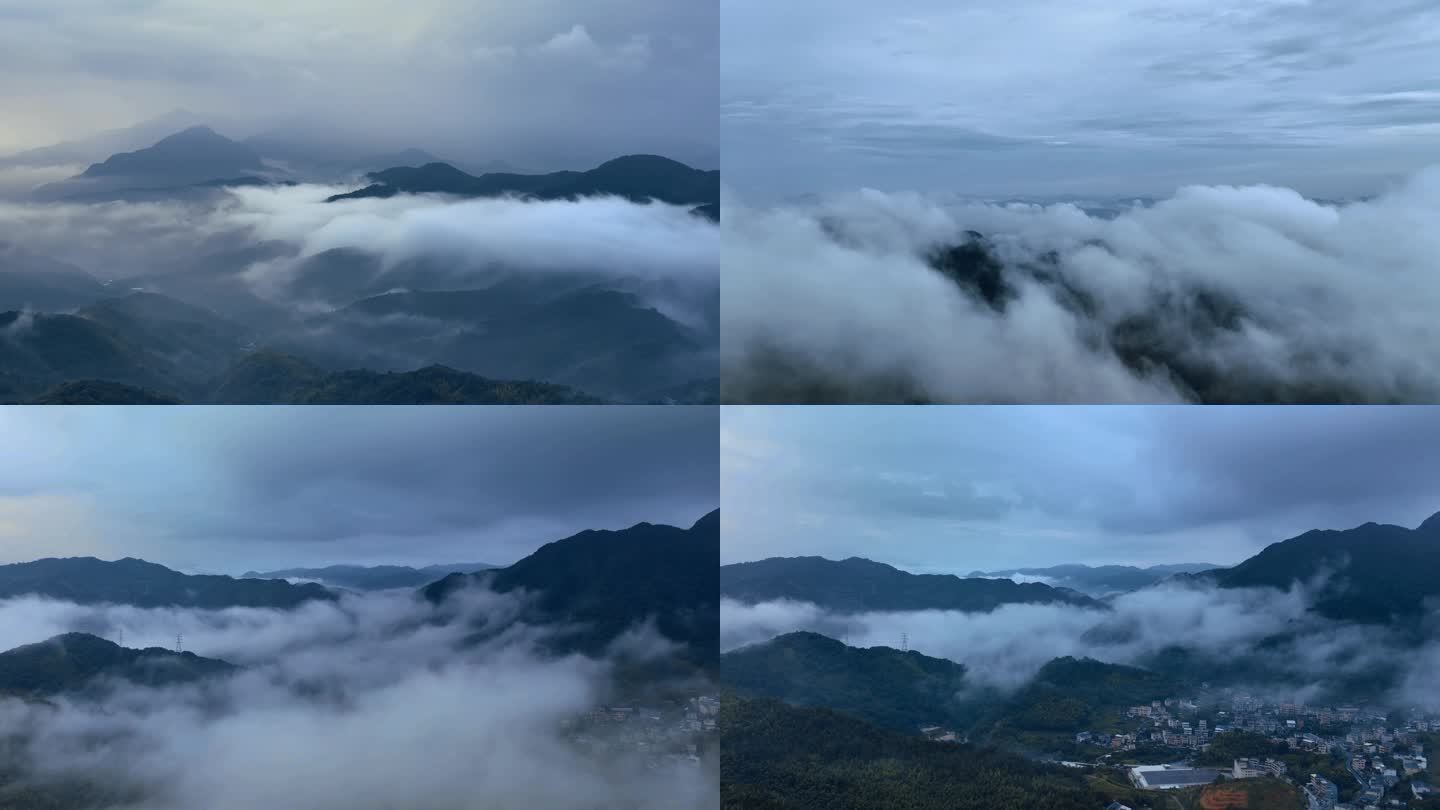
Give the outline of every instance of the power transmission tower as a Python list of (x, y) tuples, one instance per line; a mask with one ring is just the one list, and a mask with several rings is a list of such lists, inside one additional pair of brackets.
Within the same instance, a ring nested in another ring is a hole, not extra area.
[(908, 633), (902, 633), (902, 651), (908, 651)]
[(183, 652), (183, 636), (177, 632), (176, 648), (176, 652), (179, 653)]

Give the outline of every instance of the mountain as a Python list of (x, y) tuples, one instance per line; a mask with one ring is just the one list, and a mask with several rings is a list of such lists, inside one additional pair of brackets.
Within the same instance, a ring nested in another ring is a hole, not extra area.
[(81, 380), (60, 384), (28, 402), (34, 405), (168, 405), (181, 404), (179, 399), (144, 389), (113, 382), (90, 380)]
[(1099, 607), (1099, 603), (1089, 597), (1037, 583), (1016, 583), (1006, 579), (961, 578), (951, 575), (915, 575), (875, 561), (853, 557), (838, 562), (819, 557), (775, 558), (722, 566), (720, 572), (721, 595), (747, 603), (786, 599), (809, 602), (839, 612), (926, 610), (930, 609), (987, 612), (1007, 603), (1061, 603), (1084, 607)]
[(62, 383), (80, 380), (103, 380), (155, 391), (173, 391), (184, 387), (184, 383), (167, 363), (159, 362), (127, 336), (105, 325), (79, 315), (46, 314), (13, 311), (0, 313), (0, 401), (27, 401)]
[(481, 563), (435, 565), (418, 568), (391, 565), (373, 566), (338, 565), (317, 568), (295, 568), (264, 572), (249, 571), (242, 578), (269, 579), (295, 579), (316, 580), (326, 584), (364, 590), (378, 590), (396, 588), (417, 588), (453, 572), (474, 572), (496, 568), (497, 566)]
[(82, 269), (33, 252), (13, 243), (0, 240), (0, 311), (17, 310), (34, 310), (52, 312), (70, 310), (93, 303), (109, 295), (106, 287), (97, 279)]
[(144, 686), (163, 686), (230, 674), (238, 668), (222, 660), (204, 658), (188, 652), (176, 652), (161, 648), (129, 649), (102, 638), (84, 633), (69, 633), (0, 653), (0, 694), (6, 693), (40, 697), (78, 690), (101, 678), (120, 679)]
[(1025, 734), (1035, 732), (1059, 733), (1066, 738), (1078, 731), (1104, 728), (1116, 721), (1126, 707), (1174, 697), (1180, 690), (1180, 684), (1166, 675), (1135, 667), (1112, 664), (1085, 658), (1062, 657), (1051, 660), (1022, 688), (999, 706), (991, 736), (1033, 743)]
[(546, 623), (573, 623), (578, 627), (563, 638), (556, 649), (597, 654), (626, 631), (653, 619), (655, 629), (666, 638), (683, 646), (681, 658), (710, 671), (718, 662), (719, 609), (716, 585), (719, 549), (719, 510), (715, 510), (687, 529), (644, 522), (620, 531), (589, 530), (548, 544), (509, 567), (477, 574), (452, 574), (424, 588), (421, 595), (436, 605), (470, 584), (481, 584), (501, 593), (523, 591), (536, 594), (536, 619)]
[(184, 188), (219, 180), (253, 178), (268, 169), (256, 153), (244, 145), (223, 136), (206, 126), (193, 126), (163, 138), (152, 145), (135, 151), (117, 153), (98, 163), (92, 164), (76, 177), (36, 189), (35, 197), (41, 200), (122, 198), (129, 192)]
[(120, 177), (150, 182), (156, 185), (176, 185), (202, 182), (219, 178), (235, 177), (262, 171), (265, 167), (259, 156), (247, 147), (223, 136), (206, 126), (194, 126), (161, 139), (152, 146), (132, 152), (119, 153), (88, 167), (80, 176), (84, 178)]
[(526, 380), (492, 379), (438, 365), (400, 373), (364, 370), (330, 371), (305, 360), (273, 350), (248, 351), (242, 343), (243, 331), (219, 316), (154, 294), (138, 293), (127, 298), (110, 300), (72, 315), (0, 312), (0, 402), (62, 402), (73, 398), (77, 404), (132, 404), (149, 401), (230, 404), (600, 404), (601, 400), (566, 386)]
[(323, 381), (328, 374), (325, 370), (307, 361), (285, 353), (267, 350), (260, 350), (243, 355), (214, 381), (210, 394), (211, 402), (230, 404), (265, 404), (294, 402)]
[(1111, 797), (1092, 788), (1083, 775), (1071, 769), (1038, 763), (1014, 754), (966, 744), (932, 742), (918, 736), (885, 729), (831, 709), (792, 707), (777, 700), (723, 697), (719, 719), (721, 754), (721, 807), (725, 810), (956, 810), (1094, 810), (1105, 807)]
[(123, 335), (150, 356), (153, 364), (173, 368), (175, 374), (196, 383), (208, 380), (217, 368), (231, 363), (242, 351), (250, 336), (246, 328), (213, 312), (158, 293), (134, 292), (125, 296), (106, 300), (82, 309), (78, 314), (92, 321), (102, 324)]
[(26, 563), (0, 565), (0, 599), (31, 595), (84, 604), (122, 604), (145, 608), (182, 607), (217, 609), (232, 607), (255, 607), (289, 609), (311, 600), (335, 600), (335, 594), (317, 584), (293, 585), (280, 580), (253, 580), (211, 575), (186, 575), (160, 565), (133, 558), (105, 561), (90, 557), (48, 558)]
[(475, 404), (544, 401), (570, 402), (578, 396), (561, 387), (540, 384), (496, 382), (438, 366), (405, 373), (387, 373), (368, 371), (330, 372), (297, 357), (274, 351), (259, 351), (244, 356), (216, 381), (210, 397), (214, 402), (237, 404), (329, 404), (362, 403), (429, 404), (436, 403)]
[(134, 151), (152, 144), (165, 136), (205, 122), (205, 117), (184, 109), (176, 109), (162, 115), (125, 127), (112, 129), (61, 143), (30, 149), (0, 158), (0, 167), (21, 166), (59, 166), (71, 164), (90, 164), (118, 152)]
[(927, 725), (966, 727), (974, 720), (974, 708), (962, 705), (961, 693), (967, 689), (964, 666), (951, 661), (886, 647), (856, 648), (817, 633), (795, 632), (723, 654), (720, 661), (724, 685), (742, 694), (779, 699), (792, 704), (828, 707), (851, 714), (874, 723), (912, 733)]
[(311, 334), (324, 334), (325, 345), (312, 347), (312, 354), (337, 345), (365, 347), (345, 363), (384, 368), (393, 365), (413, 367), (415, 357), (492, 377), (544, 379), (616, 399), (633, 400), (658, 386), (687, 382), (707, 372), (719, 373), (705, 358), (706, 337), (659, 312), (634, 294), (592, 284), (575, 286), (555, 280), (522, 279), (501, 281), (482, 289), (390, 292), (364, 298), (311, 322)]
[(1220, 568), (1215, 565), (1200, 563), (1183, 563), (1151, 566), (1143, 568), (1124, 565), (1091, 566), (1079, 564), (1060, 565), (1042, 568), (1019, 568), (985, 572), (977, 571), (970, 573), (969, 577), (991, 577), (1012, 578), (1016, 576), (1038, 577), (1046, 580), (1046, 584), (1073, 589), (1092, 596), (1103, 596), (1111, 593), (1132, 591), (1155, 584), (1177, 573), (1193, 573)]
[(136, 293), (122, 297), (105, 299), (70, 314), (50, 314), (13, 311), (0, 313), (0, 401), (27, 401), (44, 394), (58, 385), (80, 381), (102, 381), (186, 399), (198, 397), (211, 379), (241, 355), (245, 332), (241, 327), (213, 313), (158, 294)]
[(719, 212), (719, 172), (697, 170), (677, 161), (654, 155), (630, 155), (610, 160), (587, 172), (565, 171), (536, 175), (508, 173), (490, 173), (474, 176), (445, 163), (431, 163), (416, 167), (396, 167), (369, 174), (370, 186), (329, 198), (330, 202), (364, 198), (385, 198), (404, 193), (441, 193), (469, 197), (489, 197), (514, 195), (542, 200), (567, 199), (599, 195), (613, 195), (640, 202), (653, 199), (677, 205), (713, 206), (702, 213)]
[(1320, 580), (1313, 596), (1313, 609), (1321, 615), (1339, 620), (1381, 624), (1397, 619), (1413, 620), (1426, 614), (1426, 601), (1440, 596), (1440, 513), (1413, 529), (1371, 522), (1345, 531), (1315, 530), (1272, 544), (1235, 567), (1198, 575), (1225, 588), (1258, 587), (1288, 588), (1295, 584)]

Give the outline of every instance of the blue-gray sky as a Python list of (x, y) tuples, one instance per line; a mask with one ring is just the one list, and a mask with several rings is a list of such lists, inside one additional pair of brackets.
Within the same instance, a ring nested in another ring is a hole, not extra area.
[(1064, 0), (919, 0), (899, 6), (847, 0), (723, 0), (721, 80), (723, 168), (730, 184), (750, 196), (771, 197), (857, 187), (957, 192), (980, 196), (1162, 194), (1186, 184), (1272, 183), (1324, 197), (1367, 193), (1440, 158), (1440, 6), (1426, 0), (1123, 0), (1087, 4)]
[(223, 573), (336, 563), (448, 564), (466, 562), (508, 564), (548, 542), (588, 528), (618, 529), (644, 521), (687, 526), (718, 505), (717, 413), (715, 408), (657, 407), (317, 407), (9, 408), (0, 412), (0, 564), (51, 556), (139, 557), (185, 570)]
[(543, 152), (553, 157), (568, 152), (580, 159), (658, 149), (713, 155), (716, 141), (718, 14), (713, 0), (533, 0), (521, 4), (499, 0), (232, 0), (198, 3), (181, 0), (6, 0), (0, 4), (0, 108), (7, 112), (0, 133), (0, 154), (72, 140), (187, 108), (233, 138), (271, 127), (300, 127), (345, 142), (368, 140), (377, 146), (425, 148), (456, 160), (502, 160), (523, 165)]
[(721, 454), (723, 505), (722, 564), (775, 556), (867, 557), (916, 571), (963, 572), (1067, 563), (1143, 565), (1178, 562), (1237, 563), (1265, 546), (1314, 528), (1341, 529), (1372, 521), (1412, 526), (1440, 510), (1440, 411), (1429, 407), (1309, 407), (855, 406), (775, 407), (728, 406), (721, 417)]

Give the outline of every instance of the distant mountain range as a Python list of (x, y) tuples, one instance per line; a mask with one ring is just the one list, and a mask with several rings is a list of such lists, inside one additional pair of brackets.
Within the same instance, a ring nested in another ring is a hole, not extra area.
[(38, 596), (84, 604), (126, 604), (144, 608), (181, 607), (209, 609), (244, 607), (290, 609), (312, 600), (335, 601), (336, 594), (317, 584), (293, 585), (281, 580), (240, 579), (215, 575), (187, 575), (156, 564), (133, 558), (105, 561), (90, 557), (52, 558), (0, 566), (0, 598)]
[[(719, 290), (597, 276), (582, 261), (541, 274), (458, 266), (454, 260), (414, 259), (387, 265), (378, 255), (341, 247), (302, 258), (282, 243), (230, 245), (187, 260), (168, 260), (147, 274), (114, 281), (9, 242), (0, 242), (0, 402), (90, 402), (114, 393), (117, 402), (166, 401), (236, 403), (420, 403), (625, 402), (718, 403)], [(477, 196), (511, 194), (548, 200), (600, 193), (693, 206), (701, 216), (718, 217), (719, 172), (702, 172), (662, 157), (641, 155), (615, 159), (589, 171), (543, 174), (490, 173), (473, 176), (442, 162), (376, 171), (375, 183), (348, 196), (386, 196), (414, 191)], [(75, 177), (38, 190), (40, 199), (90, 201), (214, 197), (222, 187), (286, 182), (248, 146), (196, 125), (138, 150), (111, 155)], [(246, 274), (258, 261), (297, 261), (298, 266), (283, 289), (260, 296)], [(401, 159), (434, 157), (416, 149), (390, 155)], [(256, 348), (274, 353), (247, 360)], [(283, 301), (307, 302), (303, 312)]]
[(948, 575), (907, 573), (888, 565), (861, 558), (834, 561), (819, 557), (774, 558), (720, 567), (720, 588), (722, 596), (748, 603), (785, 599), (808, 602), (839, 612), (935, 610), (986, 612), (1011, 603), (1058, 603), (1097, 608), (1100, 603), (1084, 595), (1038, 583), (1016, 583), (1007, 579), (965, 578)]
[(524, 591), (537, 595), (534, 620), (545, 623), (567, 623), (575, 627), (559, 641), (556, 650), (599, 653), (628, 630), (652, 621), (659, 634), (681, 646), (683, 660), (712, 672), (718, 662), (719, 609), (716, 582), (719, 553), (719, 513), (717, 509), (688, 528), (642, 523), (620, 531), (587, 531), (550, 543), (507, 568), (471, 574), (454, 573), (424, 588), (421, 593), (426, 600), (439, 605), (470, 584), (481, 584), (501, 593)]
[(408, 371), (332, 370), (282, 352), (252, 349), (247, 329), (218, 314), (160, 294), (139, 292), (120, 297), (102, 299), (71, 314), (0, 312), (0, 402), (212, 402), (228, 404), (388, 404), (593, 404), (603, 401), (567, 386), (523, 380), (498, 380), (439, 365)]
[[(205, 123), (205, 117), (184, 109), (178, 109), (130, 126), (111, 129), (91, 135), (47, 146), (30, 149), (0, 158), (0, 167), (26, 166), (39, 167), (94, 163), (116, 153), (139, 150), (169, 135)], [(222, 129), (228, 128), (229, 122), (223, 122)]]
[(188, 652), (177, 652), (161, 648), (129, 649), (102, 638), (86, 633), (69, 633), (0, 653), (0, 694), (46, 697), (96, 686), (101, 679), (121, 680), (144, 686), (164, 686), (231, 674), (238, 668), (222, 660), (204, 658)]
[(846, 712), (884, 726), (916, 734), (922, 726), (968, 727), (977, 709), (961, 696), (967, 689), (964, 666), (951, 661), (887, 647), (856, 648), (814, 632), (796, 632), (722, 654), (721, 673), (726, 687), (742, 694), (780, 699), (792, 704), (822, 706)]
[(41, 200), (125, 198), (129, 193), (194, 187), (218, 180), (257, 179), (267, 172), (267, 167), (258, 154), (244, 145), (223, 136), (206, 126), (197, 125), (165, 137), (150, 146), (133, 151), (114, 154), (72, 178), (43, 186), (35, 190), (34, 197)]
[(410, 372), (379, 372), (367, 370), (328, 372), (297, 357), (263, 350), (242, 356), (215, 381), (206, 398), (211, 402), (230, 404), (599, 404), (604, 401), (565, 386), (522, 380), (494, 380), (436, 364)]
[(652, 155), (631, 155), (614, 159), (588, 171), (564, 171), (538, 175), (490, 172), (476, 177), (445, 163), (431, 163), (417, 167), (397, 167), (369, 174), (371, 185), (353, 192), (332, 196), (329, 202), (365, 198), (386, 198), (405, 193), (440, 193), (468, 197), (490, 197), (512, 195), (541, 200), (569, 199), (599, 195), (613, 195), (639, 202), (657, 200), (677, 205), (691, 205), (707, 216), (718, 220), (720, 176), (718, 171), (700, 171), (668, 158)]
[(517, 195), (542, 201), (611, 194), (639, 202), (654, 200), (693, 207), (697, 214), (718, 220), (720, 172), (699, 170), (658, 155), (629, 155), (610, 160), (590, 170), (527, 174), (497, 170), (474, 176), (422, 150), (412, 149), (354, 157), (328, 157), (309, 143), (281, 133), (258, 134), (241, 141), (233, 140), (202, 124), (195, 124), (140, 148), (119, 152), (90, 165), (80, 175), (35, 189), (36, 200), (92, 200), (144, 198), (178, 193), (189, 196), (224, 185), (246, 185), (313, 180), (332, 182), (347, 173), (368, 172), (369, 186), (330, 198), (331, 202), (347, 199), (389, 197), (405, 193), (441, 193), (469, 197)]
[(1114, 593), (1131, 591), (1150, 586), (1179, 573), (1196, 573), (1222, 567), (1203, 563), (1182, 563), (1139, 567), (1124, 565), (1091, 566), (1080, 564), (1069, 564), (1038, 568), (1018, 568), (985, 572), (977, 571), (969, 573), (970, 577), (1012, 578), (1018, 576), (1037, 577), (1046, 580), (1045, 584), (1073, 589), (1092, 596), (1102, 596)]
[(454, 572), (475, 572), (499, 567), (483, 563), (465, 563), (467, 564), (433, 565), (419, 568), (389, 565), (373, 566), (338, 565), (316, 568), (293, 568), (263, 572), (249, 571), (241, 576), (248, 579), (295, 579), (316, 580), (328, 585), (345, 587), (361, 590), (377, 590), (397, 588), (416, 588), (433, 582)]

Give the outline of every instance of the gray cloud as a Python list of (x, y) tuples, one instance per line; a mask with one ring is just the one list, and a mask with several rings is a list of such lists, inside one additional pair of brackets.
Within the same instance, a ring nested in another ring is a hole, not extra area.
[(667, 151), (682, 159), (714, 158), (716, 133), (718, 27), (713, 3), (621, 0), (600, 6), (575, 0), (545, 0), (520, 7), (493, 1), (422, 0), (399, 7), (383, 0), (195, 4), (164, 0), (127, 3), (63, 0), (7, 4), (0, 45), (0, 103), (30, 112), (0, 139), (0, 153), (54, 143), (186, 107), (217, 118), (216, 126), (236, 137), (279, 125), (326, 129), (331, 138), (379, 146), (417, 146), (465, 160), (508, 160), (523, 163), (586, 162), (624, 152)]
[(643, 521), (687, 525), (717, 505), (716, 413), (714, 408), (629, 408), (331, 408), (319, 407), (140, 409), (15, 409), (0, 416), (7, 463), (0, 467), (0, 534), (5, 562), (78, 553), (104, 557), (139, 556), (173, 566), (231, 573), (312, 563), (510, 563), (542, 544), (587, 528), (621, 528)]
[(1440, 468), (1431, 458), (1440, 442), (1440, 415), (1429, 408), (1299, 407), (827, 407), (770, 408), (733, 406), (723, 409), (721, 432), (722, 491), (725, 508), (721, 560), (727, 563), (773, 556), (864, 556), (915, 570), (959, 572), (1068, 563), (1141, 565), (1174, 562), (1233, 564), (1273, 543), (1314, 528), (1344, 529), (1372, 521), (1412, 526), (1439, 510)]
[[(886, 189), (917, 188), (989, 195), (1052, 194), (1159, 194), (1192, 182), (1282, 183), (1312, 194), (1345, 195), (1369, 192), (1386, 179), (1417, 169), (1432, 159), (1408, 127), (1440, 125), (1435, 105), (1422, 95), (1396, 96), (1392, 107), (1355, 107), (1353, 101), (1375, 94), (1428, 90), (1440, 74), (1432, 45), (1440, 16), (1432, 3), (1392, 0), (1359, 7), (1341, 2), (1134, 0), (1095, 6), (1052, 0), (911, 3), (901, 12), (871, 4), (800, 2), (778, 7), (754, 0), (738, 0), (723, 5), (722, 132), (726, 177), (750, 195), (824, 191), (861, 185)], [(850, 125), (882, 119), (895, 140), (883, 153), (868, 152)], [(1312, 153), (1315, 145), (1325, 146), (1323, 160)]]

